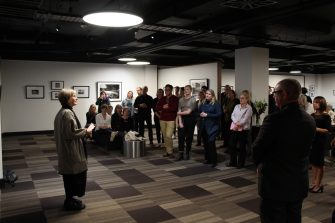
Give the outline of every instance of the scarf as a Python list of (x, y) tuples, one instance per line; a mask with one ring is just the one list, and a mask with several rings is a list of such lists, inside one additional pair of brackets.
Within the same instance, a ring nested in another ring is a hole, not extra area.
[(68, 105), (63, 105), (62, 108), (71, 110), (75, 118), (77, 126), (79, 127), (77, 128), (82, 128), (81, 124), (78, 118), (73, 110), (73, 107), (72, 107)]

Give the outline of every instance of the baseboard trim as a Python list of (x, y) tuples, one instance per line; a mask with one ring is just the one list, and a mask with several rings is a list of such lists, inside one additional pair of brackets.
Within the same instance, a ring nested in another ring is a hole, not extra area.
[(2, 133), (2, 137), (15, 136), (33, 135), (50, 134), (54, 134), (54, 130), (45, 130), (43, 131), (34, 131), (18, 132), (10, 132)]

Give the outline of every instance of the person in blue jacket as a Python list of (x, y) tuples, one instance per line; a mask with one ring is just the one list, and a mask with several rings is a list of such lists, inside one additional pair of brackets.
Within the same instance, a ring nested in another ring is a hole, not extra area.
[(214, 91), (210, 89), (206, 91), (205, 98), (205, 102), (200, 106), (199, 111), (201, 122), (200, 127), (201, 125), (201, 131), (204, 144), (205, 154), (205, 164), (212, 164), (213, 169), (217, 164), (217, 156), (215, 140), (219, 132), (220, 117), (222, 112), (219, 104), (216, 99)]

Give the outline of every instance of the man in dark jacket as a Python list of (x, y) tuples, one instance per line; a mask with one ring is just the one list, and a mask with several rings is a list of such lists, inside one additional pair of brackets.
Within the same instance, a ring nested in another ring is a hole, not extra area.
[(139, 127), (139, 133), (143, 138), (144, 136), (144, 122), (146, 122), (149, 131), (149, 135), (150, 145), (154, 144), (153, 143), (152, 121), (151, 112), (151, 111), (153, 103), (153, 98), (149, 95), (147, 94), (148, 90), (148, 86), (144, 86), (142, 94), (137, 97), (134, 104), (134, 108), (137, 108), (138, 112), (137, 117), (138, 117)]
[(301, 222), (301, 211), (303, 199), (307, 197), (309, 184), (308, 177), (308, 162), (310, 150), (316, 129), (315, 122), (311, 116), (299, 108), (298, 102), (298, 98), (301, 92), (301, 87), (298, 81), (291, 79), (284, 79), (277, 84), (273, 93), (277, 105), (280, 110), (267, 116), (264, 120), (259, 133), (253, 145), (252, 144), (254, 162), (258, 166), (257, 170), (259, 179), (258, 186), (259, 195), (261, 196), (261, 213), (260, 215), (262, 223), (282, 223), (287, 222), (296, 223)]

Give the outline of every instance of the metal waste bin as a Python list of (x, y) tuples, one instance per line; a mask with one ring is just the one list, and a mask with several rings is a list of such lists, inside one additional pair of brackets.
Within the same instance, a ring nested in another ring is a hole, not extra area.
[(146, 155), (145, 142), (145, 140), (132, 140), (130, 141), (124, 141), (123, 146), (123, 148), (124, 156), (128, 158), (136, 158), (141, 157)]

